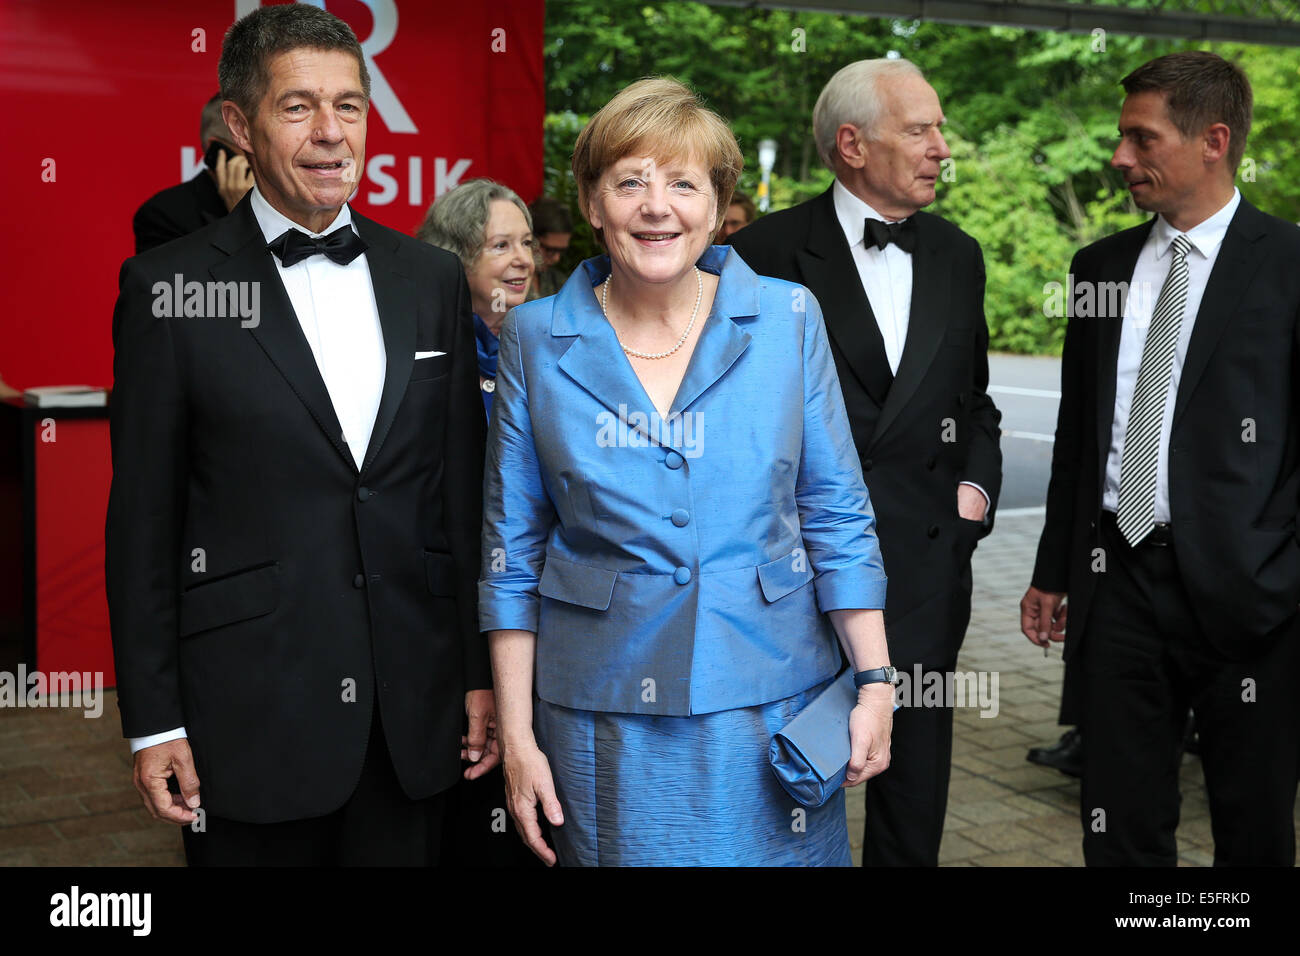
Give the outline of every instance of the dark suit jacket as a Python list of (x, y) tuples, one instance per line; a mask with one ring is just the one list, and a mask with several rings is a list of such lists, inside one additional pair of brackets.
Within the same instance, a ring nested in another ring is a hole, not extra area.
[(133, 219), (136, 255), (195, 231), (227, 215), (227, 210), (211, 174), (205, 169), (190, 180), (160, 191), (140, 206)]
[[(1229, 226), (1199, 307), (1179, 381), (1169, 442), (1168, 483), (1176, 560), (1193, 607), (1210, 641), (1226, 656), (1246, 655), (1295, 615), (1300, 595), (1300, 548), (1296, 524), (1300, 494), (1300, 228), (1262, 213), (1243, 199)], [(1123, 308), (1115, 315), (1078, 317), (1069, 320), (1062, 363), (1062, 390), (1046, 513), (1033, 579), (1036, 588), (1069, 594), (1067, 656), (1078, 652), (1096, 582), (1094, 557), (1112, 424)], [(1087, 283), (1128, 282), (1155, 219), (1083, 248), (1070, 266), (1079, 295)]]
[[(476, 586), (485, 434), (467, 287), (457, 258), (352, 213), (364, 240), (386, 351), (386, 381), (363, 466), (358, 472), (324, 384), (246, 197), (231, 215), (198, 232), (124, 263), (114, 320), (115, 380), (110, 412), (114, 470), (107, 521), (107, 586), (124, 734), (130, 738), (186, 726), (209, 813), (262, 824), (323, 815), (343, 805), (359, 777), (378, 689), (378, 708), (397, 775), (410, 798), (428, 797), (457, 781), (465, 690), (490, 686), (486, 649), (477, 625)], [(260, 322), (245, 329), (238, 318), (158, 318), (153, 283), (172, 283), (177, 272), (187, 280), (260, 283)], [(414, 362), (416, 351), (446, 352)]]
[[(919, 244), (913, 255), (913, 292), (907, 335), (897, 377), (891, 376), (882, 338), (834, 210), (831, 189), (820, 196), (791, 209), (767, 215), (731, 237), (732, 246), (757, 273), (799, 282), (812, 290), (822, 308), (855, 442), (875, 513), (888, 584), (886, 621), (895, 625), (912, 610), (965, 582), (967, 615), (969, 611), (969, 561), (976, 540), (989, 531), (1001, 484), (1000, 414), (987, 394), (987, 327), (983, 311), (985, 274), (979, 243), (943, 219), (919, 211), (915, 216)], [(980, 484), (990, 496), (989, 518), (983, 524), (958, 517), (955, 489), (962, 479)], [(930, 639), (917, 635), (908, 647), (896, 647), (891, 634), (891, 657), (897, 650), (899, 662), (936, 656), (937, 650), (917, 644)], [(949, 633), (932, 639), (950, 645), (962, 635)]]

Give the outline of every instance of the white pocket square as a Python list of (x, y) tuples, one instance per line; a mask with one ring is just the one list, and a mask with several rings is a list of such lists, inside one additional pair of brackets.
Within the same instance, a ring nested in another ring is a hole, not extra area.
[(417, 351), (414, 355), (414, 359), (417, 360), (434, 357), (446, 354), (445, 352), (441, 351), (432, 350), (430, 351)]

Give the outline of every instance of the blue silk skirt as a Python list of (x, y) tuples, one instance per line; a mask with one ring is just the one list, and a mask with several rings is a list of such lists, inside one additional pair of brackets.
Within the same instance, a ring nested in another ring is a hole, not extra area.
[(602, 713), (578, 710), (536, 700), (534, 729), (540, 747), (548, 758), (565, 822), (551, 831), (559, 863), (568, 866), (851, 866), (844, 791), (817, 809), (804, 809), (786, 794), (771, 771), (767, 757), (770, 738), (826, 687), (823, 683), (791, 697), (759, 705), (687, 717)]

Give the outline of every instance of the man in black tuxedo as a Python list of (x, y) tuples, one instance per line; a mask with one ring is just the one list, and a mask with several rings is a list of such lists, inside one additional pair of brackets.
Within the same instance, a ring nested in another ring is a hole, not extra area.
[(760, 219), (731, 238), (732, 245), (756, 272), (805, 284), (821, 304), (852, 430), (875, 512), (888, 583), (885, 617), (891, 657), (908, 686), (895, 717), (890, 767), (867, 787), (863, 865), (937, 865), (950, 775), (953, 705), (922, 707), (918, 676), (953, 672), (969, 618), (972, 585), (970, 559), (977, 540), (989, 532), (1001, 482), (1000, 414), (987, 394), (987, 327), (983, 312), (985, 273), (979, 243), (942, 218), (918, 211), (935, 199), (935, 185), (949, 152), (940, 130), (944, 118), (937, 96), (914, 65), (904, 60), (867, 60), (846, 66), (830, 80), (816, 104), (813, 124), (820, 154), (837, 176), (832, 188), (816, 199)]
[(216, 143), (219, 147), (210, 164), (189, 180), (160, 191), (142, 204), (133, 218), (136, 255), (195, 231), (225, 216), (253, 186), (252, 173), (245, 158), (236, 151), (229, 131), (222, 116), (222, 97), (218, 92), (205, 104), (201, 116), (201, 142), (207, 164), (209, 150)]
[(223, 220), (124, 264), (114, 321), (115, 383), (111, 412), (114, 470), (107, 524), (107, 583), (124, 734), (132, 738), (136, 785), (155, 817), (182, 824), (190, 864), (423, 864), (437, 861), (443, 796), (468, 758), (475, 778), (496, 764), (488, 657), (477, 626), (476, 595), (484, 434), (468, 290), (455, 257), (381, 226), (345, 205), (363, 168), (369, 81), (359, 44), (345, 23), (312, 6), (263, 6), (231, 26), (219, 66), (227, 123), (255, 170), (258, 186)]
[[(1125, 77), (1119, 144), (1111, 162), (1122, 173), (1134, 202), (1156, 218), (1082, 249), (1071, 264), (1074, 292), (1062, 363), (1062, 389), (1046, 515), (1031, 585), (1021, 603), (1022, 630), (1035, 644), (1064, 640), (1068, 604), (1067, 658), (1084, 666), (1083, 848), (1088, 865), (1176, 865), (1179, 748), (1189, 705), (1194, 713), (1210, 806), (1216, 865), (1293, 865), (1296, 854), (1293, 820), (1300, 721), (1300, 643), (1296, 634), (1300, 581), (1300, 393), (1300, 229), (1254, 209), (1233, 186), (1251, 122), (1251, 87), (1239, 68), (1208, 52), (1185, 52), (1157, 58)], [(1118, 283), (1128, 294), (1118, 302), (1102, 292)]]

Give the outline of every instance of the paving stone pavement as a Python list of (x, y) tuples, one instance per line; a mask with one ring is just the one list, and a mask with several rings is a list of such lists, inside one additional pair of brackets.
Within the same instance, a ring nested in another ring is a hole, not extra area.
[[(999, 672), (998, 713), (982, 718), (976, 706), (956, 710), (952, 782), (940, 860), (948, 866), (1082, 866), (1077, 782), (1055, 771), (1025, 762), (1027, 747), (1055, 740), (1062, 730), (1055, 724), (1063, 666), (1057, 649), (1047, 660), (1018, 633), (1018, 602), (1028, 581), (1042, 518), (1038, 515), (999, 516), (996, 531), (979, 546), (974, 557), (974, 598), (971, 624), (959, 660), (959, 670)], [(107, 692), (101, 717), (87, 720), (77, 708), (0, 709), (0, 866), (79, 865), (102, 866), (171, 866), (185, 863), (178, 829), (151, 820), (132, 785), (129, 749), (121, 737), (115, 693)], [(1178, 840), (1182, 865), (1210, 865), (1213, 847), (1199, 759), (1187, 755), (1182, 768), (1183, 800)], [(855, 859), (860, 858), (863, 821), (863, 790), (854, 789), (849, 796), (849, 828)]]
[(121, 736), (116, 694), (106, 691), (102, 715), (95, 720), (76, 708), (0, 709), (0, 866), (173, 866), (185, 864), (178, 829), (151, 820), (133, 786), (129, 747)]

